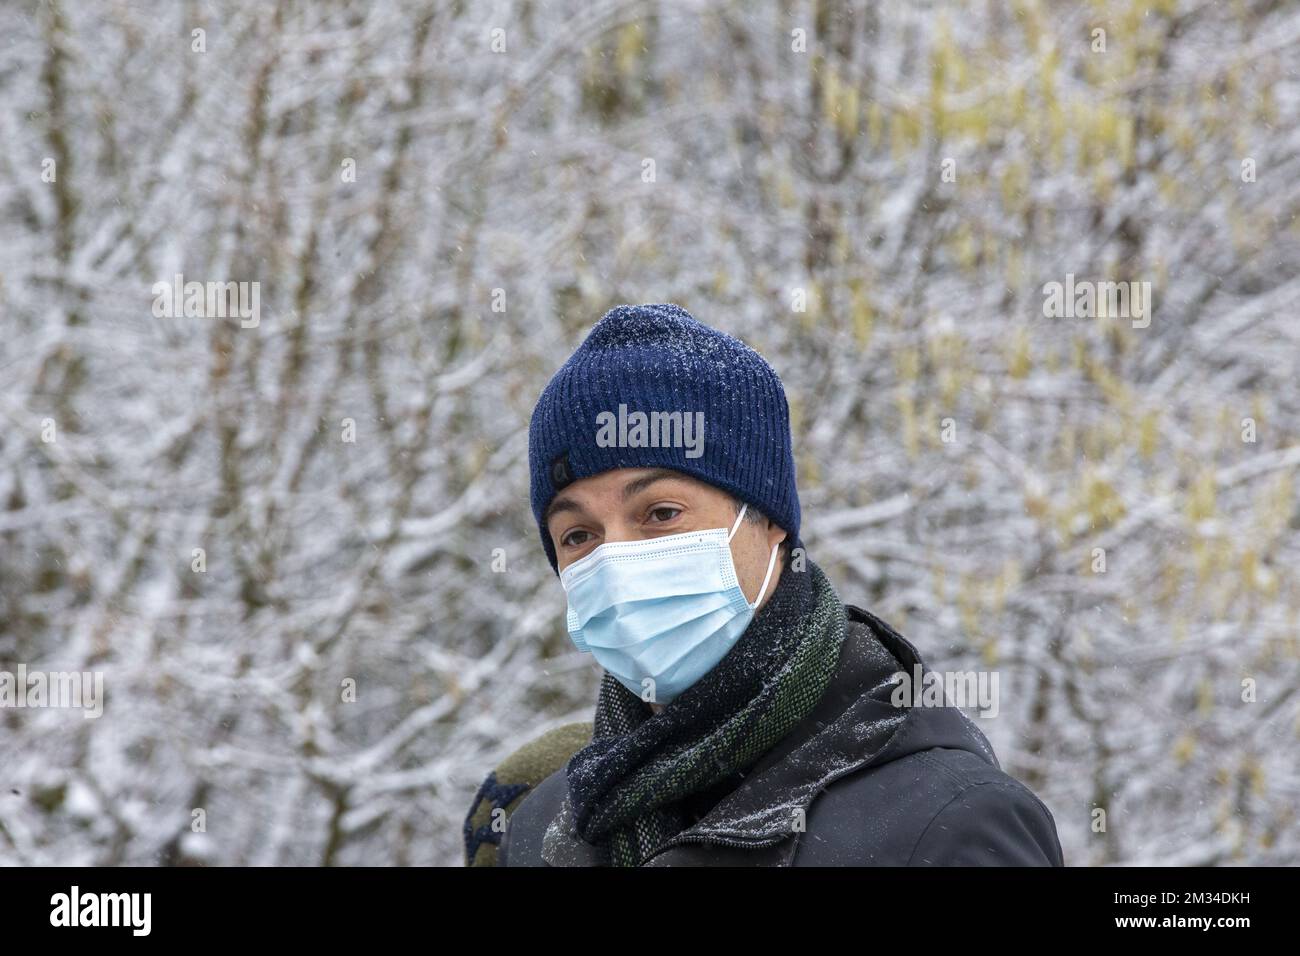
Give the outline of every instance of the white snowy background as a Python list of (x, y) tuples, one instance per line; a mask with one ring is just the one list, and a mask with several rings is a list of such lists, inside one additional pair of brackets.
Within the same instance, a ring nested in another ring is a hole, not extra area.
[[(1050, 806), (1070, 865), (1299, 863), (1300, 561), (1300, 6), (1286, 1), (720, 0), (107, 0), (0, 4), (0, 668), (102, 671), (107, 702), (99, 720), (66, 709), (0, 710), (0, 862), (22, 864), (461, 864), (463, 820), (478, 783), (502, 756), (550, 726), (590, 718), (599, 672), (566, 639), (562, 592), (541, 550), (527, 501), (527, 418), (541, 388), (603, 311), (621, 302), (675, 302), (758, 348), (783, 375), (793, 411), (806, 544), (845, 598), (890, 619), (940, 669), (997, 669), (1002, 713), (981, 723), (1005, 766)], [(151, 287), (180, 273), (188, 280), (260, 282), (260, 325), (213, 317), (155, 318)], [(1085, 279), (1152, 283), (1153, 320), (1044, 317), (1044, 284)]]

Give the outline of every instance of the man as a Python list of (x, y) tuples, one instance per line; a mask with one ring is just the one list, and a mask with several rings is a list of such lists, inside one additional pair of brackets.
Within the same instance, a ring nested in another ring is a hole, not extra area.
[(604, 667), (593, 722), (559, 726), (509, 756), (481, 785), (464, 826), (468, 865), (595, 866), (1064, 865), (1052, 815), (1032, 792), (1002, 771), (987, 739), (959, 709), (895, 694), (901, 679), (926, 673), (916, 649), (875, 615), (841, 602), (823, 571), (804, 554), (787, 402), (779, 377), (755, 351), (670, 304), (617, 307), (606, 314), (542, 392), (530, 425), (531, 502), (545, 551), (567, 595), (567, 628), (574, 644)]

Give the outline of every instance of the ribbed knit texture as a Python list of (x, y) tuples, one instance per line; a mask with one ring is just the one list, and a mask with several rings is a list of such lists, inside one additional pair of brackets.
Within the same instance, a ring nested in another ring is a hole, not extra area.
[[(778, 375), (757, 352), (733, 337), (702, 324), (676, 304), (620, 305), (605, 314), (543, 391), (531, 417), (529, 441), (531, 504), (551, 567), (557, 568), (556, 553), (542, 517), (557, 492), (552, 464), (564, 455), (571, 481), (617, 468), (665, 467), (702, 480), (749, 503), (789, 533), (787, 547), (799, 547), (800, 512), (786, 396)], [(602, 447), (597, 444), (597, 416), (604, 411), (618, 416), (620, 403), (630, 412), (704, 413), (702, 455), (692, 458), (685, 447)]]
[(604, 849), (610, 866), (636, 866), (691, 824), (691, 797), (704, 794), (715, 803), (720, 782), (739, 777), (813, 709), (824, 693), (837, 666), (846, 628), (845, 609), (822, 570), (809, 561), (805, 572), (784, 569), (776, 589), (728, 654), (712, 669), (657, 714), (608, 673), (600, 686), (591, 744), (571, 757), (566, 770), (576, 828), (584, 841)]

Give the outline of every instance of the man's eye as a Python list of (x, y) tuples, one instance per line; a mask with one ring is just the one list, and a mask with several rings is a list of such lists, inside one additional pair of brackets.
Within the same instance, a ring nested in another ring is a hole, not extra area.
[(589, 535), (589, 532), (581, 530), (574, 530), (563, 536), (561, 542), (564, 546), (571, 547), (579, 546), (585, 542), (586, 538), (581, 536)]
[(650, 510), (650, 519), (662, 522), (670, 521), (681, 513), (681, 509), (664, 506)]

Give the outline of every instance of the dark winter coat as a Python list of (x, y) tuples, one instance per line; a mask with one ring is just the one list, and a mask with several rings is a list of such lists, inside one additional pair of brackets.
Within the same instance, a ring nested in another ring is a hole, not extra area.
[[(647, 866), (1065, 865), (1052, 814), (1025, 785), (1003, 772), (987, 739), (957, 707), (915, 706), (901, 709), (891, 704), (891, 675), (925, 667), (914, 647), (885, 623), (859, 607), (847, 606), (848, 624), (838, 669), (817, 707), (692, 824), (645, 861)], [(568, 784), (562, 764), (528, 791), (509, 814), (496, 856), (496, 866), (583, 866), (597, 862), (592, 849), (557, 819)], [(774, 817), (754, 810), (784, 805), (790, 813), (777, 815), (792, 820), (802, 808), (804, 827), (763, 825)]]

